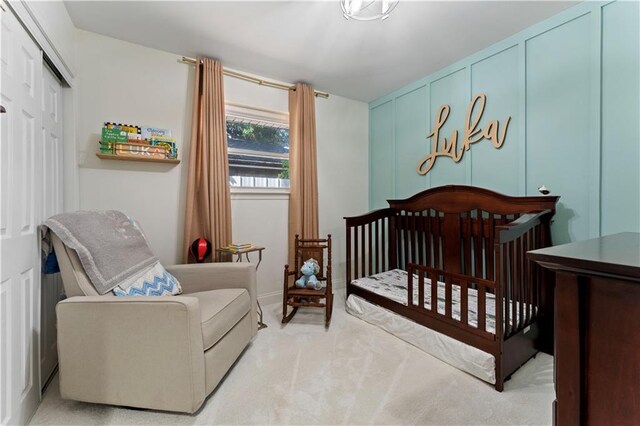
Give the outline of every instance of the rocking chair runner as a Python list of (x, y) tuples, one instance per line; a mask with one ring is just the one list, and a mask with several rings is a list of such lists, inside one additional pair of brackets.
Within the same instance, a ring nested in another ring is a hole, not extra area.
[[(298, 235), (295, 236), (295, 249), (294, 269), (289, 272), (289, 264), (285, 265), (284, 272), (283, 315), (282, 323), (288, 323), (297, 312), (299, 307), (312, 307), (325, 308), (325, 326), (329, 325), (331, 318), (333, 303), (331, 263), (331, 234), (325, 239), (300, 239)], [(304, 262), (312, 257), (319, 263), (320, 271), (316, 276), (318, 280), (324, 284), (322, 288), (318, 290), (307, 288), (297, 288), (294, 281), (302, 275), (300, 270)], [(287, 314), (289, 305), (293, 309)]]

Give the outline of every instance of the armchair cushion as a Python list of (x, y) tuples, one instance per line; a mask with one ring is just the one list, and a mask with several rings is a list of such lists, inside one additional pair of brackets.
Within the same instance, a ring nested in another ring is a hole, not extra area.
[(244, 289), (248, 292), (251, 303), (250, 313), (252, 317), (252, 335), (257, 334), (257, 325), (258, 321), (257, 310), (257, 301), (256, 272), (255, 265), (248, 263), (237, 263), (211, 263), (176, 265), (166, 267), (167, 271), (177, 278), (180, 281), (184, 294), (191, 295), (195, 293), (221, 289)]
[(192, 293), (188, 297), (198, 298), (202, 326), (203, 344), (205, 351), (212, 347), (248, 313), (251, 311), (251, 300), (249, 294), (246, 289), (236, 288), (230, 288)]

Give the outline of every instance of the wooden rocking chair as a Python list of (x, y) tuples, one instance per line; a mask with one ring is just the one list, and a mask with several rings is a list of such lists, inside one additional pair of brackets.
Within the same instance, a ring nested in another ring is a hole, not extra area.
[[(288, 323), (296, 313), (299, 307), (316, 307), (325, 309), (325, 326), (329, 326), (331, 318), (333, 302), (331, 262), (331, 234), (325, 239), (300, 239), (298, 235), (295, 236), (295, 249), (294, 269), (289, 272), (289, 264), (285, 265), (284, 274), (283, 315), (282, 323)], [(300, 269), (306, 260), (312, 258), (319, 263), (320, 271), (316, 276), (318, 280), (324, 284), (321, 289), (297, 288), (294, 282), (302, 275)], [(293, 309), (287, 314), (289, 305)]]

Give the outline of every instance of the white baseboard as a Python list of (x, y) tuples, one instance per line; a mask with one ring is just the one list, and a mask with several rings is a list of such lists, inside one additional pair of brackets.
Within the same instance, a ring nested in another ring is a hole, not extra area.
[[(281, 289), (280, 291), (270, 292), (258, 295), (258, 300), (262, 307), (271, 304), (278, 303), (282, 303), (283, 292)], [(345, 280), (334, 280), (333, 283), (334, 296), (337, 291), (344, 290), (346, 286), (345, 285)]]

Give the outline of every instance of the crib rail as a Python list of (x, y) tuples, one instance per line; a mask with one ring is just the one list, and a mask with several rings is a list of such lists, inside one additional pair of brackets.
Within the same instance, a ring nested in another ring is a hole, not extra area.
[[(442, 282), (445, 286), (444, 311), (440, 312), (414, 302), (412, 297), (408, 298), (410, 308), (418, 309), (424, 314), (487, 339), (494, 333), (502, 334), (505, 339), (518, 333), (537, 320), (545, 303), (543, 272), (525, 256), (527, 251), (547, 246), (549, 242), (548, 221), (553, 212), (547, 210), (536, 213), (510, 216), (515, 220), (508, 221), (509, 216), (474, 211), (460, 215), (460, 242), (461, 272), (452, 272), (444, 268), (444, 216), (432, 209), (424, 212), (398, 212), (387, 208), (365, 215), (347, 219), (347, 281), (397, 268), (409, 271), (408, 295), (413, 295), (414, 287), (418, 289), (418, 300), (424, 300), (424, 278)], [(487, 330), (487, 300), (490, 296), (495, 302), (495, 331)], [(469, 325), (470, 290), (477, 299), (477, 325)], [(459, 319), (452, 318), (454, 301), (451, 297), (454, 288), (460, 293)], [(431, 300), (437, 300), (437, 286), (431, 286)], [(414, 282), (413, 273), (418, 276), (418, 283)]]
[(526, 252), (532, 250), (548, 246), (550, 241), (548, 221), (552, 215), (551, 211), (546, 210), (535, 214), (526, 214), (508, 224), (496, 227), (496, 239), (495, 256), (500, 266), (497, 270), (497, 278), (504, 300), (504, 308), (501, 314), (505, 339), (515, 335), (532, 323), (536, 321), (541, 313), (541, 307), (546, 307), (550, 305), (543, 283), (543, 272), (539, 266), (531, 261), (526, 256)]
[[(466, 275), (448, 272), (443, 270), (411, 263), (408, 266), (408, 306), (434, 318), (488, 340), (494, 341), (496, 330), (489, 330), (490, 321), (487, 320), (489, 298), (496, 293), (496, 282)], [(425, 296), (426, 291), (430, 291), (430, 304), (427, 304)], [(418, 291), (417, 298), (413, 297), (415, 292), (415, 285)], [(417, 278), (417, 283), (413, 281), (415, 274)], [(438, 284), (443, 282), (444, 286)], [(444, 287), (444, 292), (440, 291)], [(443, 305), (441, 310), (441, 301)]]

